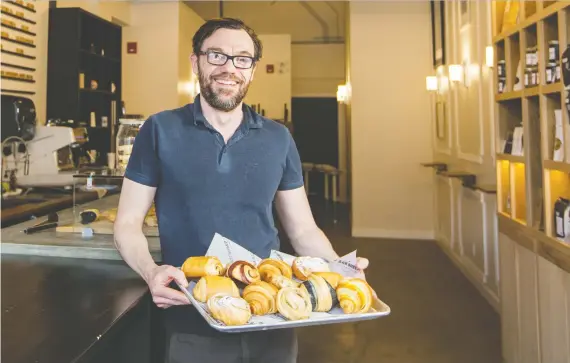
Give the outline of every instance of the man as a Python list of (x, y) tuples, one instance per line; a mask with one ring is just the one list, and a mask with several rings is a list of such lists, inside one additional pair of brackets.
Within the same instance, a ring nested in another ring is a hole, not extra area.
[[(168, 348), (168, 362), (296, 362), (296, 341), (292, 330), (279, 330), (248, 334), (223, 334), (211, 329), (190, 305), (188, 299), (179, 291), (170, 287), (173, 279), (185, 286), (187, 281), (183, 273), (173, 266), (180, 266), (188, 256), (205, 254), (213, 236), (216, 232), (242, 245), (262, 258), (268, 257), (271, 249), (279, 249), (279, 242), (272, 214), (273, 202), (292, 245), (298, 255), (317, 256), (332, 260), (338, 257), (327, 238), (315, 223), (304, 191), (301, 164), (295, 144), (288, 130), (282, 125), (258, 115), (243, 102), (262, 53), (262, 45), (254, 31), (237, 19), (217, 19), (208, 21), (198, 30), (193, 39), (192, 68), (199, 78), (201, 92), (194, 102), (178, 109), (163, 111), (149, 117), (138, 133), (126, 171), (115, 224), (115, 243), (124, 259), (147, 283), (157, 306), (163, 308), (165, 325), (170, 338)], [(157, 208), (163, 264), (159, 266), (152, 260), (141, 226), (153, 199)], [(359, 259), (359, 267), (363, 269), (368, 265), (367, 259)]]

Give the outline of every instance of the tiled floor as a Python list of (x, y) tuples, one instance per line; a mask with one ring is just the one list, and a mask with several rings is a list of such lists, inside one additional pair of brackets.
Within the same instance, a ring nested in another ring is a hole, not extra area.
[(439, 248), (434, 242), (426, 241), (369, 239), (351, 238), (348, 233), (348, 212), (339, 206), (336, 211), (337, 224), (333, 223), (332, 208), (325, 209), (319, 201), (312, 201), (313, 210), (318, 222), (341, 255), (357, 249), (358, 255), (369, 258), (371, 263), (366, 276), (384, 302), (391, 306), (392, 312), (390, 316), (368, 322), (305, 328), (299, 330), (300, 351), (298, 363), (479, 363), (500, 363), (500, 331), (499, 316)]

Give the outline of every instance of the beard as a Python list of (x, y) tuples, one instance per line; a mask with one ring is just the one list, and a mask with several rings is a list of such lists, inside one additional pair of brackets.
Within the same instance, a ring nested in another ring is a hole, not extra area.
[[(227, 112), (234, 110), (242, 102), (246, 95), (250, 84), (243, 80), (239, 79), (234, 75), (227, 73), (223, 73), (212, 75), (208, 77), (202, 73), (199, 65), (198, 68), (200, 89), (200, 93), (212, 108), (220, 111)], [(216, 91), (214, 88), (216, 84), (215, 78), (225, 79), (237, 82), (237, 93), (234, 88), (230, 89), (219, 87)]]

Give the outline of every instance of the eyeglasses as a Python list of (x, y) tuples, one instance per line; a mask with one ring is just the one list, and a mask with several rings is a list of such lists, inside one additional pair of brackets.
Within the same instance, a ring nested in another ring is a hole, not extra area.
[(218, 66), (222, 66), (226, 64), (228, 60), (232, 60), (232, 62), (236, 68), (243, 69), (248, 69), (252, 67), (255, 62), (255, 58), (247, 56), (233, 56), (227, 55), (223, 53), (214, 51), (209, 51), (205, 52), (200, 52), (201, 55), (206, 55), (208, 63)]

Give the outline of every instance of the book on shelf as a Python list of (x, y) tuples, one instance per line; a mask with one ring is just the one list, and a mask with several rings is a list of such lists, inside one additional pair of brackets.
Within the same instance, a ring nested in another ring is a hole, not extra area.
[(562, 119), (562, 109), (554, 110), (555, 118), (554, 144), (553, 147), (553, 161), (564, 161), (564, 153), (565, 149), (564, 140), (564, 135)]

